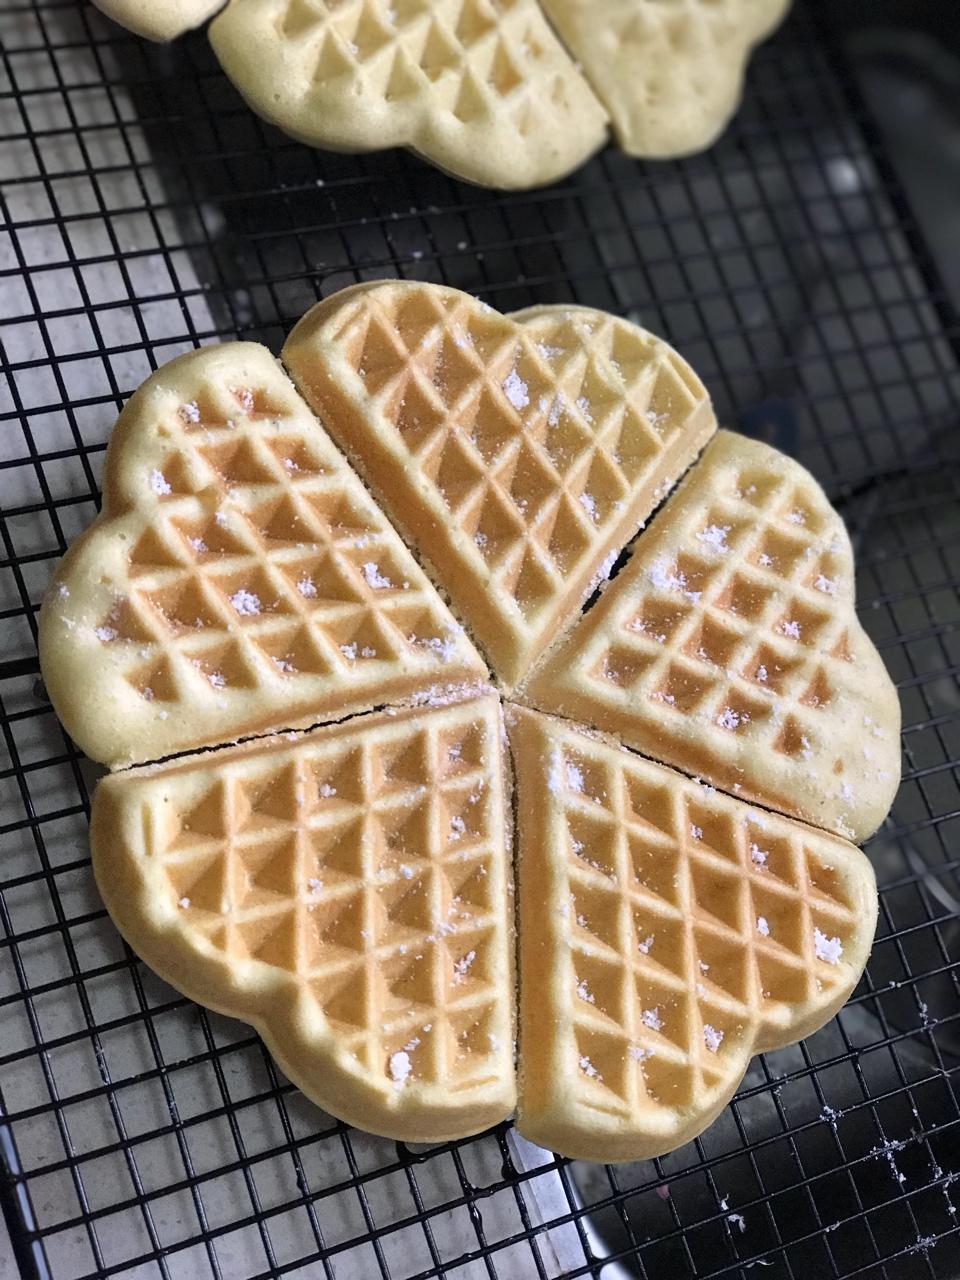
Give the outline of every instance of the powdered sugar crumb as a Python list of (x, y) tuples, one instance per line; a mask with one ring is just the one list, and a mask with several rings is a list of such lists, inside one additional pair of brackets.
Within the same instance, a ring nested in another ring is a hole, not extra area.
[(587, 1055), (581, 1055), (579, 1058), (579, 1066), (581, 1071), (589, 1078), (602, 1082), (602, 1077)]
[(251, 616), (260, 614), (260, 601), (259, 596), (242, 588), (229, 597), (229, 602), (240, 616)]
[(662, 1026), (662, 1021), (659, 1015), (659, 1006), (641, 1011), (641, 1021), (644, 1026), (651, 1030), (660, 1031)]
[(713, 1053), (717, 1052), (724, 1037), (724, 1032), (715, 1028), (711, 1024), (705, 1023), (703, 1028), (704, 1042), (707, 1050)]
[(155, 469), (150, 472), (149, 482), (151, 489), (159, 496), (164, 496), (169, 495), (172, 491), (172, 487), (163, 474), (159, 469)]
[(374, 561), (367, 561), (362, 566), (362, 572), (368, 587), (375, 590), (389, 589), (392, 585), (390, 579), (380, 572), (379, 567)]
[(731, 526), (722, 526), (712, 523), (696, 535), (699, 541), (716, 552), (725, 554), (731, 550), (726, 542), (726, 538)]
[(465, 979), (471, 966), (475, 960), (477, 954), (475, 950), (471, 950), (454, 963), (454, 984), (461, 984)]
[(405, 1084), (412, 1071), (412, 1064), (408, 1052), (401, 1050), (392, 1054), (389, 1059), (388, 1066), (390, 1075), (395, 1087), (399, 1089)]
[(514, 367), (502, 383), (503, 390), (511, 405), (518, 411), (526, 407), (529, 403), (528, 386)]
[(841, 941), (839, 937), (828, 938), (816, 925), (813, 931), (814, 950), (817, 958), (827, 963), (834, 965), (839, 963), (843, 950)]
[(584, 490), (579, 496), (579, 503), (592, 521), (596, 522), (598, 515), (598, 510), (596, 501), (588, 491)]
[(735, 730), (743, 720), (749, 719), (747, 716), (737, 713), (731, 708), (727, 707), (723, 711), (717, 718), (716, 723), (721, 727), (728, 730)]

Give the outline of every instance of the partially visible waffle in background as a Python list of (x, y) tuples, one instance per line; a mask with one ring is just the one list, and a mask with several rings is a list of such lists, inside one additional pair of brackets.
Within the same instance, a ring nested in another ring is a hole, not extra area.
[(225, 0), (93, 0), (110, 17), (150, 39), (169, 40), (223, 9), (210, 25), (209, 38), (222, 67), (249, 105), (269, 122), (311, 145), (352, 152), (402, 145), (457, 177), (491, 187), (525, 189), (564, 178), (604, 144), (609, 126), (626, 152), (641, 157), (670, 157), (705, 148), (717, 137), (737, 107), (750, 50), (780, 22), (789, 0), (541, 0), (488, 0)]
[(203, 24), (222, 7), (224, 0), (93, 0), (97, 7), (114, 21), (135, 33), (153, 41), (169, 41)]
[(785, 15), (791, 0), (599, 0), (539, 0), (547, 16), (609, 113), (611, 130), (620, 146), (629, 154), (641, 157), (675, 157), (704, 149), (713, 142), (735, 112), (741, 96), (747, 61), (753, 46), (773, 32)]
[(485, 0), (408, 0), (404, 3), (355, 0), (337, 4), (316, 0), (233, 0), (211, 26), (210, 39), (223, 68), (253, 109), (288, 133), (311, 144), (350, 151), (406, 145), (441, 168), (482, 185), (522, 188), (544, 184), (580, 166), (602, 143), (606, 134), (606, 113), (545, 20), (536, 0), (510, 0), (494, 5)]
[(405, 1140), (428, 1141), (464, 1136), (502, 1120), (514, 1107), (512, 929), (508, 892), (510, 870), (499, 700), (489, 695), (459, 703), (364, 717), (300, 735), (277, 737), (110, 777), (96, 791), (91, 828), (93, 863), (101, 893), (122, 934), (154, 970), (199, 1002), (256, 1025), (287, 1075), (320, 1105), (366, 1130)]

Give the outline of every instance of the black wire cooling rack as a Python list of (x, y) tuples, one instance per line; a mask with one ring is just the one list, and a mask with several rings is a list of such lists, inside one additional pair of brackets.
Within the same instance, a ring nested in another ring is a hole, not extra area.
[[(767, 1277), (960, 1277), (960, 1021), (958, 883), (960, 716), (960, 520), (957, 433), (960, 331), (838, 39), (822, 24), (828, 5), (805, 4), (754, 60), (744, 110), (710, 153), (681, 163), (636, 164), (610, 148), (570, 180), (539, 193), (503, 195), (467, 188), (400, 153), (340, 158), (300, 147), (255, 120), (217, 70), (201, 33), (162, 49), (127, 36), (80, 2), (4, 0), (0, 97), (0, 337), (3, 345), (0, 393), (0, 725), (0, 1197), (16, 1263), (25, 1276), (247, 1277), (288, 1274), (333, 1278), (678, 1277), (758, 1274)], [(567, 300), (609, 308), (666, 335), (704, 375), (724, 421), (772, 439), (812, 468), (844, 511), (858, 549), (861, 615), (902, 690), (905, 780), (891, 818), (869, 847), (883, 890), (879, 933), (867, 976), (840, 1017), (801, 1045), (757, 1059), (735, 1101), (701, 1139), (662, 1160), (611, 1169), (562, 1161), (521, 1141), (508, 1124), (475, 1140), (421, 1149), (371, 1138), (323, 1116), (284, 1081), (247, 1027), (199, 1010), (156, 979), (121, 944), (93, 890), (85, 832), (93, 771), (60, 732), (38, 679), (35, 611), (53, 563), (95, 510), (104, 443), (120, 403), (151, 369), (187, 347), (242, 335), (279, 347), (284, 332), (317, 297), (378, 275), (440, 280), (477, 293), (500, 309)]]

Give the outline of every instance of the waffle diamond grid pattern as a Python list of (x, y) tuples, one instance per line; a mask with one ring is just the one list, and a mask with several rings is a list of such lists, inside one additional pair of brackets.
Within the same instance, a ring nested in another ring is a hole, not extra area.
[[(591, 688), (602, 698), (641, 694), (658, 704), (657, 715), (696, 714), (706, 734), (720, 740), (727, 733), (773, 742), (774, 750), (796, 757), (821, 741), (816, 711), (829, 707), (837, 684), (850, 684), (847, 620), (830, 597), (850, 598), (851, 567), (840, 520), (809, 508), (808, 497), (773, 475), (748, 474), (735, 486), (725, 485), (706, 514), (693, 503), (685, 512), (679, 500), (670, 505), (670, 528), (652, 528), (638, 545), (636, 579), (643, 575), (644, 590), (637, 610), (635, 595), (623, 600), (616, 647), (591, 656)], [(711, 533), (721, 539), (719, 548), (711, 543)], [(791, 594), (784, 605), (783, 587)]]
[(570, 105), (555, 42), (536, 5), (527, 0), (445, 0), (439, 4), (429, 0), (292, 0), (276, 17), (277, 34), (309, 51), (313, 70), (310, 78), (319, 103), (347, 80), (357, 93), (390, 103), (420, 99), (432, 111), (449, 112), (463, 123), (491, 115), (522, 136), (548, 123), (537, 101), (566, 110)]
[[(71, 669), (88, 660), (123, 716), (120, 739), (93, 738), (94, 758), (127, 762), (205, 741), (229, 740), (238, 733), (285, 725), (301, 715), (366, 709), (420, 688), (485, 676), (483, 664), (414, 559), (264, 348), (225, 347), (187, 357), (172, 375), (176, 387), (154, 378), (122, 427), (107, 471), (107, 512), (67, 566), (51, 598), (47, 628), (58, 655), (49, 670)], [(230, 374), (239, 371), (259, 380), (248, 386), (233, 386)], [(202, 708), (207, 721), (201, 729), (188, 722)]]
[[(762, 445), (722, 432), (635, 546), (629, 561), (598, 605), (532, 679), (525, 697), (546, 710), (567, 710), (566, 699), (576, 698), (576, 718), (587, 718), (650, 754), (691, 771), (683, 748), (695, 735), (696, 765), (720, 786), (743, 785), (745, 795), (848, 834), (859, 826), (871, 832), (863, 807), (876, 789), (886, 795), (895, 779), (896, 749), (874, 697), (886, 679), (860, 629), (853, 608), (853, 559), (844, 525), (810, 477)], [(865, 740), (855, 753), (838, 749), (853, 713)], [(806, 813), (808, 782), (822, 794), (823, 812)]]
[[(401, 552), (396, 536), (345, 481), (346, 468), (333, 450), (319, 442), (303, 443), (301, 424), (294, 437), (260, 435), (253, 424), (267, 419), (284, 431), (284, 420), (266, 398), (261, 411), (246, 415), (251, 427), (238, 442), (235, 424), (205, 412), (188, 426), (184, 447), (170, 454), (159, 473), (164, 521), (148, 528), (132, 551), (135, 581), (130, 621), (111, 613), (100, 624), (105, 643), (132, 641), (148, 663), (128, 677), (141, 694), (161, 701), (196, 696), (203, 677), (216, 690), (251, 687), (266, 676), (295, 677), (299, 674), (348, 679), (358, 667), (412, 660), (422, 667), (439, 668), (437, 653), (456, 639), (448, 620), (442, 617), (409, 558)], [(216, 403), (218, 391), (208, 386), (204, 403)]]
[(756, 1034), (789, 1023), (791, 1008), (807, 1008), (828, 997), (839, 979), (836, 967), (817, 956), (815, 929), (826, 939), (848, 941), (857, 923), (840, 879), (803, 838), (804, 828), (768, 814), (761, 814), (660, 767), (593, 741), (556, 722), (544, 722), (544, 790), (553, 832), (565, 835), (567, 852), (562, 881), (556, 892), (570, 972), (569, 1006), (582, 1105), (625, 1118), (666, 1107), (681, 1108), (699, 1103), (740, 1075)]
[(516, 323), (477, 309), (477, 303), (432, 297), (424, 290), (399, 309), (389, 309), (382, 299), (362, 298), (337, 335), (346, 360), (423, 478), (431, 482), (431, 508), (451, 518), (473, 541), (460, 555), (472, 573), (486, 575), (511, 627), (536, 636), (565, 578), (597, 558), (597, 547), (634, 491), (649, 480), (667, 440), (683, 434), (686, 419), (702, 402), (702, 390), (692, 386), (678, 358), (661, 346), (612, 319), (601, 321), (574, 311)]
[(438, 717), (426, 711), (400, 725), (366, 727), (329, 739), (308, 737), (293, 747), (268, 748), (235, 762), (225, 761), (213, 782), (201, 763), (181, 791), (172, 783), (173, 804), (161, 805), (155, 793), (144, 800), (143, 827), (152, 833), (145, 855), (154, 866), (149, 889), (165, 895), (186, 931), (224, 955), (242, 983), (242, 963), (255, 960), (283, 971), (314, 1001), (359, 1071), (398, 1087), (394, 1054), (406, 1054), (404, 1070), (413, 1079), (455, 1091), (484, 1084), (499, 1067), (493, 1052), (509, 1026), (500, 989), (487, 971), (493, 952), (497, 966), (506, 943), (501, 904), (502, 824), (492, 762), (497, 759), (496, 716), (473, 703)]

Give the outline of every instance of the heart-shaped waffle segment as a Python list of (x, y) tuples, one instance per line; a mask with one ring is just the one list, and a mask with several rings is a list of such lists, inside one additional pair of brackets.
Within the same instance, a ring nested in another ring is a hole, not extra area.
[(236, 342), (189, 353), (155, 373), (128, 402), (113, 432), (105, 464), (103, 512), (67, 553), (46, 596), (40, 624), (40, 657), (48, 693), (66, 728), (88, 755), (113, 767), (296, 723), (329, 719), (402, 698), (431, 684), (484, 680), (484, 666), (424, 574), (265, 348)]
[(285, 1072), (322, 1107), (365, 1130), (412, 1142), (464, 1137), (503, 1119), (514, 1107), (512, 931), (508, 895), (509, 864), (498, 700), (489, 695), (457, 704), (369, 717), (295, 736), (258, 741), (173, 763), (110, 775), (95, 792), (91, 831), (94, 870), (105, 901), (122, 934), (156, 972), (200, 1003), (255, 1025)]
[(520, 958), (520, 1089), (517, 1126), (532, 1141), (566, 1155), (608, 1162), (650, 1158), (675, 1148), (700, 1133), (732, 1096), (752, 1055), (807, 1036), (836, 1013), (857, 983), (868, 957), (877, 917), (876, 883), (867, 857), (844, 840), (747, 805), (559, 721), (528, 710), (508, 713), (517, 789)]
[(639, 538), (625, 568), (530, 681), (523, 700), (612, 733), (647, 754), (702, 777), (730, 792), (862, 841), (870, 835), (888, 812), (899, 781), (899, 700), (888, 673), (854, 613), (854, 558), (843, 522), (807, 470), (769, 446), (723, 431)]
[(114, 21), (131, 31), (153, 41), (164, 42), (172, 40), (201, 25), (224, 5), (225, 0), (92, 0), (97, 8)]
[(741, 96), (746, 63), (753, 46), (773, 31), (786, 13), (790, 0), (673, 0), (667, 4), (654, 0), (541, 0), (544, 10), (607, 109), (619, 144), (630, 154), (647, 157), (673, 157), (704, 149), (714, 141), (735, 111)]
[(223, 68), (255, 111), (309, 144), (351, 151), (406, 145), (440, 167), (482, 185), (525, 188), (549, 182), (577, 167), (605, 141), (606, 113), (552, 31), (534, 0), (234, 0), (210, 27), (210, 40)]
[(608, 572), (617, 553), (716, 429), (708, 394), (690, 367), (667, 343), (624, 321), (586, 308), (540, 307), (505, 317), (459, 291), (428, 284), (390, 282), (350, 288), (314, 308), (296, 325), (283, 351), (284, 361), (301, 390), (420, 554), (487, 654), (504, 689), (509, 691), (574, 616), (581, 602)]

